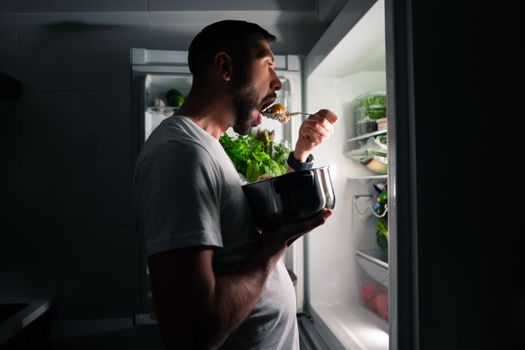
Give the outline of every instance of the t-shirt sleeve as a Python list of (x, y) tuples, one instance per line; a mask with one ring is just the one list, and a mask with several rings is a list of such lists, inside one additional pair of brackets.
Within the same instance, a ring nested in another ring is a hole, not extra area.
[(144, 232), (146, 256), (164, 251), (197, 246), (211, 246), (222, 247), (222, 240), (220, 226), (220, 199), (219, 174), (214, 162), (208, 152), (201, 146), (194, 144), (184, 144), (173, 142), (154, 151), (143, 161), (136, 174), (136, 189), (138, 196), (138, 206)]

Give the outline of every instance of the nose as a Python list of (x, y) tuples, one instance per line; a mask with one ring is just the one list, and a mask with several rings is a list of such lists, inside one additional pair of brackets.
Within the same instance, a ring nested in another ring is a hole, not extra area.
[(282, 89), (282, 83), (277, 74), (274, 69), (272, 79), (270, 86), (270, 87), (273, 91), (277, 91)]

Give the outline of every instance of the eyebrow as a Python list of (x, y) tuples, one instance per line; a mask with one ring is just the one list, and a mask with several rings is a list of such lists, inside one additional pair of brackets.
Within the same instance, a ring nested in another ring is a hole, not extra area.
[(268, 56), (272, 59), (272, 62), (275, 62), (275, 58), (272, 52), (272, 51), (267, 48), (261, 48), (261, 49), (257, 51), (256, 57), (259, 58), (260, 58)]

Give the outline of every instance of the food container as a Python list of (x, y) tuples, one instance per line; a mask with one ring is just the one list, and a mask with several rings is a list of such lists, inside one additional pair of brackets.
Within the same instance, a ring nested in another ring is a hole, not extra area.
[(388, 301), (388, 295), (389, 273), (388, 264), (380, 259), (384, 257), (380, 251), (371, 251), (365, 252), (357, 251), (356, 256), (358, 279), (358, 283), (360, 294), (360, 301), (363, 306), (376, 314), (387, 322), (389, 316)]
[(381, 118), (377, 120), (376, 119), (377, 126), (377, 130), (379, 131), (383, 130), (387, 130), (388, 122), (387, 118)]
[(388, 168), (387, 159), (386, 157), (376, 156), (372, 156), (372, 158), (367, 159), (361, 162), (362, 166), (363, 165), (369, 170), (378, 175), (386, 175), (388, 172)]
[(379, 119), (386, 118), (386, 93), (382, 91), (372, 92), (360, 95), (352, 103), (353, 107), (352, 108), (356, 136), (358, 136), (376, 131), (378, 128), (377, 120)]
[(387, 140), (385, 135), (379, 135), (379, 136), (367, 138), (365, 142), (359, 141), (360, 147), (347, 152), (347, 155), (351, 158), (359, 162), (369, 170), (378, 175), (385, 175), (388, 171), (388, 153)]
[(300, 221), (313, 216), (318, 213), (324, 208), (331, 209), (335, 208), (335, 195), (328, 166), (309, 170), (298, 171), (244, 185), (242, 187), (248, 201), (256, 225), (262, 228), (275, 228), (282, 225)]
[(376, 122), (368, 118), (364, 118), (366, 119), (356, 122), (355, 127), (355, 132), (357, 136), (358, 136), (374, 132), (378, 130), (378, 126)]

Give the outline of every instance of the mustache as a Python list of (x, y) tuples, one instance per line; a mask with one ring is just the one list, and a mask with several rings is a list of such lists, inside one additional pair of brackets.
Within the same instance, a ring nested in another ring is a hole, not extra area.
[(270, 93), (264, 97), (263, 101), (272, 101), (277, 99), (277, 94), (274, 92), (272, 92)]

